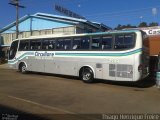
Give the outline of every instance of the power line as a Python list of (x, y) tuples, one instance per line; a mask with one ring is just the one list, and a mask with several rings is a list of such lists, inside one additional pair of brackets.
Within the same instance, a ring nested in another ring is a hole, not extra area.
[(148, 12), (143, 12), (143, 14), (141, 13), (133, 13), (127, 14), (129, 13), (120, 14), (110, 15), (106, 16), (108, 15), (104, 16), (103, 14), (103, 16), (99, 16), (91, 17), (90, 18), (95, 20), (108, 19), (114, 19), (120, 17), (127, 17), (125, 16), (130, 17), (138, 17), (143, 15), (144, 16), (148, 16)]
[[(143, 16), (143, 18), (149, 18), (153, 17), (151, 13), (151, 11), (153, 7), (148, 7), (150, 8), (144, 8), (132, 10), (122, 11), (118, 12), (106, 13), (102, 13), (93, 15), (89, 15), (85, 16), (86, 17), (88, 16), (88, 18), (93, 20), (96, 21), (102, 22), (102, 21), (104, 22), (116, 20), (118, 21), (119, 20), (131, 20), (135, 19), (133, 20), (137, 19), (138, 20), (140, 16)], [(160, 6), (156, 6), (159, 7), (160, 7)], [(157, 9), (159, 9), (158, 7)]]
[(86, 17), (94, 16), (103, 15), (111, 15), (115, 14), (128, 13), (136, 12), (141, 11), (148, 10), (152, 10), (152, 8), (160, 8), (160, 6), (157, 6), (153, 7), (143, 8), (131, 10), (126, 10), (118, 12), (106, 12), (95, 14), (86, 15)]
[[(129, 10), (117, 12), (108, 12), (95, 14), (90, 15), (86, 15), (86, 17), (98, 16), (107, 15), (112, 15), (110, 16), (117, 14), (119, 15), (122, 14), (126, 13), (125, 14), (127, 13), (130, 14), (132, 13), (136, 13), (140, 11), (144, 12), (144, 11), (148, 10), (152, 11), (150, 10), (153, 8), (149, 7), (151, 8), (145, 8), (132, 10)], [(158, 8), (160, 8), (160, 6), (155, 7)], [(142, 10), (143, 10), (143, 11), (142, 11)]]

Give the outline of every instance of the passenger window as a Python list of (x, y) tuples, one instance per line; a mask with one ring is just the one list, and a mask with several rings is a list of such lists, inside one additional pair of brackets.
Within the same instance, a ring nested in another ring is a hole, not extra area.
[(71, 46), (71, 39), (64, 39), (64, 50), (70, 50)]
[(55, 49), (56, 41), (54, 40), (49, 40), (48, 43), (48, 49), (50, 50), (54, 50)]
[(92, 37), (92, 42), (91, 47), (93, 50), (96, 49), (101, 49), (101, 37)]
[(63, 50), (64, 44), (63, 43), (63, 39), (58, 39), (56, 45), (56, 49), (59, 50)]
[(29, 49), (29, 41), (27, 40), (21, 40), (20, 43), (19, 47), (19, 51), (25, 51)]
[(128, 49), (134, 47), (134, 42), (135, 44), (134, 39), (134, 34), (128, 34), (124, 35), (116, 35), (115, 38), (115, 43), (114, 48), (117, 49)]
[(73, 40), (73, 44), (72, 48), (73, 50), (77, 50), (81, 48), (81, 38), (74, 38)]
[(47, 40), (43, 40), (42, 43), (42, 49), (44, 50), (48, 50), (49, 41)]
[(73, 40), (73, 44), (72, 49), (75, 50), (88, 50), (90, 45), (90, 38), (88, 37), (84, 37), (80, 38), (74, 38)]
[(116, 35), (115, 38), (115, 43), (114, 48), (117, 49), (124, 49), (124, 35)]
[(113, 38), (112, 36), (103, 36), (102, 39), (102, 50), (111, 49), (112, 48)]
[(31, 40), (30, 43), (30, 49), (33, 50), (41, 50), (41, 40)]
[(124, 38), (124, 45), (127, 47), (125, 48), (130, 48), (134, 47), (134, 42), (135, 44), (134, 39), (134, 34), (127, 34), (129, 35), (125, 35)]
[(81, 49), (88, 50), (89, 48), (90, 42), (90, 38), (88, 37), (83, 37), (81, 41)]

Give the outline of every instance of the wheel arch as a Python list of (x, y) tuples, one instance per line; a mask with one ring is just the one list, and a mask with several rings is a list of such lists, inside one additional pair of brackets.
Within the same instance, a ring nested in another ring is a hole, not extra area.
[(88, 65), (83, 65), (85, 66), (81, 66), (79, 70), (78, 76), (80, 76), (82, 71), (84, 68), (88, 68), (92, 70), (94, 79), (95, 77), (95, 71), (93, 67)]

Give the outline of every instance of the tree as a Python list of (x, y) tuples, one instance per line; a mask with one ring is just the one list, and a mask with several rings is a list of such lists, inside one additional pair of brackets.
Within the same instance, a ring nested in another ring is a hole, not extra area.
[(122, 29), (122, 25), (118, 24), (119, 25), (115, 28), (113, 29), (117, 30), (121, 30)]
[(114, 29), (116, 30), (120, 30), (128, 28), (136, 28), (136, 26), (132, 26), (131, 24), (123, 25), (118, 24), (118, 26)]
[(149, 27), (158, 26), (158, 23), (157, 22), (153, 22), (149, 24)]
[(137, 27), (130, 24), (128, 24), (124, 27), (127, 28), (137, 28)]
[(148, 27), (148, 26), (146, 22), (142, 22), (137, 26), (140, 27)]
[(147, 27), (158, 26), (158, 23), (156, 22), (152, 22), (148, 24), (145, 22), (141, 22), (138, 26), (134, 26), (130, 24), (124, 25), (118, 24), (117, 27), (113, 28), (116, 30), (120, 30), (128, 28), (132, 28), (143, 27)]

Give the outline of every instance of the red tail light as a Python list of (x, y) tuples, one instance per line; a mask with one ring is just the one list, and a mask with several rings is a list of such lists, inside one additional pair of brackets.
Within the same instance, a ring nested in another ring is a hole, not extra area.
[(138, 71), (141, 72), (143, 68), (143, 65), (141, 63), (138, 67)]

